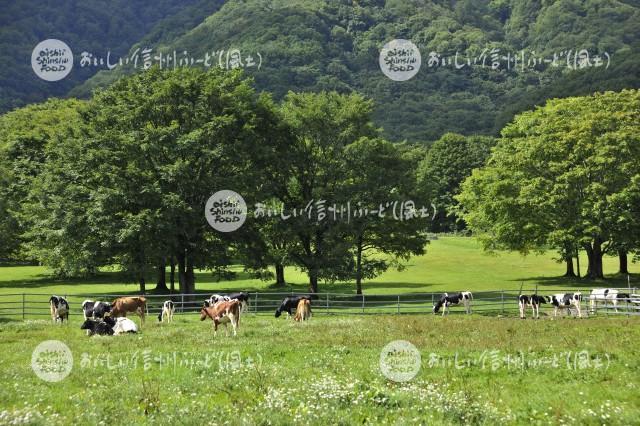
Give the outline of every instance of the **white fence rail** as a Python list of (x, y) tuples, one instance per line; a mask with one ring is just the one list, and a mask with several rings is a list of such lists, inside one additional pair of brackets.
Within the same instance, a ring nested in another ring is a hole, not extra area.
[[(385, 295), (362, 295), (339, 293), (318, 293), (311, 295), (313, 314), (365, 315), (370, 314), (431, 314), (433, 305), (441, 296), (443, 292)], [(0, 319), (41, 319), (49, 316), (49, 293), (15, 293), (0, 295)], [(519, 311), (518, 304), (519, 290), (474, 291), (472, 306), (473, 313), (487, 315), (517, 316)], [(640, 315), (640, 295), (637, 288), (620, 288), (621, 293), (629, 294), (629, 297), (619, 299), (616, 307), (609, 301), (598, 301), (594, 309), (590, 309), (590, 289), (581, 289), (582, 297), (581, 312), (591, 315)], [(199, 311), (208, 294), (198, 294), (146, 295), (149, 315), (156, 315), (160, 312), (162, 304), (165, 300), (173, 300), (176, 305), (176, 314), (193, 314)], [(285, 297), (295, 294), (309, 294), (286, 292), (250, 292), (249, 313), (261, 315), (273, 314)], [(110, 301), (124, 295), (114, 294), (75, 294), (65, 295), (70, 305), (70, 316), (82, 316), (81, 304), (85, 299), (93, 300)], [(538, 294), (547, 295), (558, 293), (574, 293), (575, 289), (538, 290)], [(464, 307), (451, 307), (450, 314), (464, 313)], [(542, 304), (541, 311), (552, 312), (552, 306)], [(532, 294), (536, 291), (522, 290), (522, 294)], [(457, 293), (452, 290), (449, 294)]]

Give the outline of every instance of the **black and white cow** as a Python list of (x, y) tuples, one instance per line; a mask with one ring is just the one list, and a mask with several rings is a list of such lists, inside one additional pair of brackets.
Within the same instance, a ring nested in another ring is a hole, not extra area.
[(275, 316), (276, 318), (280, 317), (283, 312), (287, 312), (287, 318), (291, 317), (292, 310), (296, 310), (300, 300), (305, 299), (311, 301), (311, 296), (304, 296), (296, 295), (294, 296), (289, 296), (285, 298), (275, 312)]
[(53, 295), (49, 300), (51, 317), (53, 322), (57, 322), (59, 319), (62, 324), (66, 318), (67, 322), (69, 318), (69, 305), (67, 301), (64, 297), (58, 296)]
[(97, 301), (85, 300), (82, 305), (83, 314), (85, 321), (90, 318), (96, 319), (97, 318), (104, 318), (105, 314), (111, 311), (111, 303)]
[(158, 316), (158, 321), (162, 322), (166, 318), (168, 323), (172, 322), (173, 317), (175, 310), (175, 306), (173, 301), (169, 300), (168, 300), (163, 303), (163, 305), (162, 309)]
[[(113, 335), (114, 333), (113, 327), (114, 326), (103, 320), (95, 320), (89, 318), (84, 321), (80, 328), (87, 331), (87, 335), (91, 336), (96, 334), (99, 335)], [(114, 323), (115, 326), (115, 320)]]
[(221, 301), (239, 300), (241, 303), (241, 312), (245, 312), (248, 310), (249, 294), (246, 292), (235, 292), (228, 295), (213, 294), (210, 298), (205, 300), (205, 306), (212, 306)]
[(519, 301), (520, 318), (525, 320), (525, 312), (528, 305), (532, 310), (532, 314), (533, 318), (539, 319), (539, 309), (541, 304), (550, 303), (550, 297), (534, 294), (532, 295), (520, 295), (518, 299)]
[(593, 289), (590, 294), (589, 298), (590, 310), (594, 314), (600, 301), (606, 304), (604, 305), (611, 304), (614, 308), (615, 312), (618, 312), (618, 302), (624, 302), (630, 300), (629, 294), (620, 292), (619, 290), (607, 288), (608, 289)]
[(581, 318), (581, 306), (582, 296), (580, 292), (574, 293), (566, 293), (554, 294), (550, 296), (549, 303), (554, 306), (554, 318), (557, 317), (558, 310), (561, 308), (566, 308), (569, 315), (571, 314), (571, 306), (575, 307), (579, 318)]
[(473, 298), (472, 293), (468, 291), (464, 291), (456, 294), (449, 295), (448, 293), (444, 293), (438, 301), (433, 307), (433, 314), (438, 313), (443, 306), (442, 317), (448, 311), (450, 306), (456, 306), (460, 304), (464, 305), (466, 314), (471, 314), (471, 306)]

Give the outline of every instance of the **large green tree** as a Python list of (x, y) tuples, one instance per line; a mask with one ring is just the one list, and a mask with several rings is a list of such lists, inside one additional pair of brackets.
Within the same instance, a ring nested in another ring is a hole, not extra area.
[(565, 259), (575, 255), (577, 248), (585, 249), (589, 261), (587, 275), (592, 278), (603, 278), (602, 256), (618, 249), (621, 244), (637, 246), (640, 233), (640, 124), (640, 93), (637, 89), (618, 92), (597, 93), (591, 96), (551, 100), (543, 107), (521, 114), (502, 131), (502, 137), (485, 167), (475, 171), (464, 183), (458, 199), (462, 205), (463, 218), (488, 247), (503, 247), (524, 252), (543, 249), (549, 245), (555, 247)]
[[(42, 173), (49, 156), (49, 152), (53, 146), (71, 137), (77, 133), (81, 121), (79, 112), (82, 102), (73, 99), (67, 100), (52, 99), (43, 103), (30, 105), (10, 112), (0, 117), (0, 212), (0, 228), (4, 229), (1, 240), (0, 256), (28, 258), (42, 260), (43, 253), (31, 251), (28, 244), (31, 239), (28, 234), (35, 226), (34, 218), (25, 207), (32, 198), (31, 189), (40, 182)], [(50, 258), (56, 257), (56, 253), (49, 253)]]
[[(296, 237), (296, 243), (290, 251), (291, 259), (308, 273), (311, 292), (318, 292), (318, 280), (323, 274), (331, 276), (333, 269), (338, 265), (342, 265), (349, 256), (349, 244), (340, 235), (340, 222), (334, 219), (330, 208), (339, 209), (341, 205), (347, 206), (345, 194), (341, 189), (345, 174), (344, 148), (362, 137), (372, 137), (378, 133), (371, 120), (372, 102), (357, 94), (343, 95), (333, 92), (316, 93), (288, 94), (282, 106), (282, 112), (285, 122), (291, 128), (292, 136), (287, 169), (290, 177), (277, 196), (289, 217), (293, 208), (299, 211), (309, 207), (306, 213), (287, 218), (289, 232)], [(322, 209), (326, 216), (320, 217)]]
[(426, 198), (436, 205), (438, 211), (434, 220), (432, 230), (438, 232), (445, 232), (454, 231), (464, 227), (464, 223), (460, 223), (455, 212), (457, 205), (454, 196), (459, 192), (462, 181), (470, 175), (472, 170), (484, 165), (494, 143), (494, 138), (483, 136), (465, 136), (454, 133), (446, 133), (430, 147), (428, 152), (418, 169), (418, 176), (420, 188)]
[(401, 260), (406, 260), (412, 255), (422, 255), (427, 242), (426, 231), (430, 224), (433, 211), (429, 204), (425, 205), (425, 200), (417, 196), (415, 170), (418, 162), (411, 152), (404, 152), (396, 145), (381, 139), (362, 138), (344, 148), (345, 166), (345, 177), (342, 191), (356, 212), (343, 229), (346, 239), (351, 242), (354, 259), (353, 277), (355, 281), (357, 294), (362, 294), (362, 279), (373, 278), (393, 264), (399, 266)]
[[(106, 90), (95, 95), (83, 113), (87, 131), (83, 137), (68, 141), (69, 148), (61, 145), (57, 156), (48, 162), (43, 187), (58, 190), (41, 192), (40, 215), (51, 218), (50, 207), (58, 197), (85, 212), (73, 212), (88, 225), (64, 230), (77, 244), (94, 239), (99, 240), (102, 254), (120, 265), (145, 291), (145, 281), (151, 271), (159, 269), (164, 275), (164, 259), (174, 256), (177, 261), (180, 290), (186, 293), (194, 291), (196, 268), (214, 267), (229, 259), (228, 250), (235, 237), (214, 231), (206, 222), (204, 214), (205, 201), (219, 189), (234, 189), (250, 201), (260, 173), (250, 158), (269, 158), (271, 150), (268, 127), (278, 121), (273, 115), (274, 108), (269, 98), (255, 95), (250, 83), (239, 72), (203, 71), (194, 69), (152, 70), (122, 79)], [(63, 188), (72, 175), (76, 177), (80, 195), (73, 197)]]

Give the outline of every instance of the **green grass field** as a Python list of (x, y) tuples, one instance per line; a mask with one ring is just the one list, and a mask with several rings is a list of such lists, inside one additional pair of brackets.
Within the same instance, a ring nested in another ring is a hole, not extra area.
[[(0, 424), (101, 424), (402, 424), (534, 424), (621, 425), (640, 424), (640, 346), (640, 317), (600, 315), (580, 320), (573, 318), (522, 320), (510, 316), (452, 315), (444, 318), (432, 315), (323, 315), (320, 311), (304, 325), (270, 315), (243, 315), (237, 337), (213, 336), (210, 321), (200, 322), (197, 313), (177, 314), (174, 323), (160, 325), (151, 317), (136, 335), (87, 337), (79, 328), (82, 318), (74, 315), (68, 325), (53, 324), (42, 315), (39, 320), (0, 317), (0, 383)], [(417, 293), (458, 289), (477, 291), (525, 287), (586, 289), (595, 285), (626, 286), (625, 277), (614, 277), (603, 284), (558, 278), (564, 269), (547, 256), (521, 257), (515, 254), (484, 255), (473, 239), (448, 237), (432, 242), (426, 256), (410, 260), (404, 272), (390, 271), (364, 286), (367, 294)], [(105, 272), (90, 280), (55, 281), (40, 267), (0, 267), (0, 300), (12, 300), (8, 294), (30, 293), (79, 295), (92, 294), (137, 293), (137, 286), (121, 282), (117, 274)], [(70, 374), (58, 384), (39, 379), (31, 367), (33, 350), (46, 339), (64, 341), (74, 357)], [(380, 367), (381, 351), (390, 341), (407, 340), (417, 347), (422, 360), (416, 377), (403, 384), (384, 377)], [(235, 281), (215, 282), (211, 273), (199, 272), (197, 288), (204, 293), (237, 289), (272, 291), (268, 284), (239, 274)], [(304, 275), (290, 268), (285, 275), (292, 284), (287, 290), (306, 290)], [(322, 285), (321, 291), (353, 293), (352, 283)], [(616, 258), (606, 260), (605, 273), (611, 275), (617, 268)], [(631, 264), (632, 284), (638, 276), (638, 265)]]
[[(484, 253), (474, 238), (454, 237), (443, 237), (430, 243), (426, 255), (413, 258), (407, 262), (404, 271), (390, 270), (373, 280), (364, 282), (365, 294), (396, 294), (461, 290), (481, 291), (486, 290), (518, 290), (522, 284), (524, 289), (535, 289), (536, 285), (541, 289), (571, 288), (582, 289), (602, 284), (611, 287), (627, 287), (626, 277), (616, 276), (617, 258), (605, 257), (604, 270), (609, 279), (605, 283), (563, 278), (564, 265), (553, 261), (554, 254), (522, 256), (516, 253), (501, 252), (494, 255)], [(0, 267), (0, 294), (28, 292), (54, 294), (138, 294), (138, 284), (126, 283), (116, 272), (103, 272), (97, 277), (89, 279), (65, 280), (52, 279), (45, 267)], [(235, 267), (237, 275), (233, 281), (217, 281), (211, 272), (197, 272), (196, 287), (198, 292), (206, 293), (238, 290), (259, 291), (308, 291), (308, 280), (305, 274), (294, 268), (287, 268), (285, 275), (288, 285), (283, 288), (269, 288), (269, 283), (248, 277), (239, 267)], [(354, 283), (320, 283), (320, 291), (355, 293)], [(633, 286), (634, 280), (640, 272), (640, 264), (629, 264)], [(586, 270), (587, 261), (585, 257), (581, 261), (582, 273)], [(148, 283), (148, 289), (153, 291), (154, 283)]]

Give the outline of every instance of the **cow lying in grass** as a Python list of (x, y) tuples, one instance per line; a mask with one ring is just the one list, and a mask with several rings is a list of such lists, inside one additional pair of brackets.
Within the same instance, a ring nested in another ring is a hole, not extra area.
[(213, 294), (210, 298), (205, 300), (206, 306), (213, 306), (216, 302), (224, 301), (237, 300), (241, 302), (241, 312), (245, 313), (248, 309), (249, 295), (247, 292), (237, 292), (235, 293), (231, 293), (228, 295)]
[(450, 306), (456, 306), (460, 304), (464, 305), (466, 314), (471, 314), (471, 306), (473, 298), (472, 293), (468, 291), (464, 291), (456, 294), (450, 295), (448, 293), (444, 293), (441, 297), (439, 301), (433, 306), (433, 313), (435, 314), (439, 312), (440, 308), (444, 307), (442, 313), (443, 317), (448, 310)]
[(136, 333), (138, 329), (135, 323), (131, 320), (125, 317), (114, 318), (109, 316), (105, 316), (104, 319), (88, 319), (81, 325), (81, 329), (87, 330), (88, 335), (117, 335), (127, 333)]
[(598, 303), (599, 302), (603, 302), (606, 304), (611, 304), (616, 312), (618, 312), (618, 303), (628, 301), (630, 297), (630, 295), (626, 293), (622, 293), (616, 289), (593, 289), (590, 294), (589, 298), (590, 310), (593, 313), (595, 313)]
[(545, 304), (550, 302), (550, 298), (547, 296), (543, 296), (535, 294), (531, 295), (520, 295), (518, 299), (519, 301), (520, 319), (526, 319), (525, 312), (528, 305), (532, 310), (532, 314), (533, 318), (539, 319), (539, 312), (540, 304)]
[(53, 295), (49, 300), (51, 317), (55, 324), (59, 319), (62, 324), (66, 318), (67, 322), (69, 318), (69, 305), (67, 301), (64, 297), (58, 296)]
[(162, 322), (166, 318), (168, 323), (172, 322), (173, 317), (175, 310), (175, 306), (173, 301), (169, 300), (168, 300), (163, 303), (163, 305), (162, 309), (158, 316), (158, 321)]
[(566, 308), (569, 315), (571, 314), (571, 306), (575, 307), (579, 318), (581, 318), (581, 302), (582, 298), (581, 293), (578, 292), (574, 293), (563, 293), (551, 295), (549, 299), (549, 303), (554, 306), (554, 318), (557, 317), (558, 310), (561, 308)]
[(275, 313), (276, 318), (280, 317), (283, 312), (287, 312), (287, 318), (291, 317), (291, 311), (297, 308), (298, 304), (300, 300), (305, 299), (311, 301), (311, 298), (308, 296), (302, 296), (296, 295), (298, 296), (289, 296), (284, 299), (281, 304), (277, 309)]
[(233, 330), (233, 335), (237, 336), (237, 329), (239, 325), (241, 301), (236, 300), (232, 300), (228, 301), (222, 301), (218, 302), (212, 306), (203, 305), (203, 306), (200, 312), (200, 320), (203, 321), (209, 317), (213, 322), (214, 338), (217, 334), (217, 329), (220, 324), (224, 324), (225, 328), (225, 333), (228, 337), (228, 323), (231, 323)]
[(90, 318), (94, 319), (99, 318), (104, 318), (105, 314), (111, 312), (111, 307), (110, 303), (97, 301), (96, 302), (89, 300), (85, 300), (82, 305), (83, 314), (85, 321)]
[(132, 312), (136, 313), (140, 316), (141, 320), (141, 324), (144, 324), (146, 308), (146, 298), (139, 296), (141, 297), (122, 297), (115, 300), (111, 305), (111, 316), (116, 317), (126, 317), (127, 313)]
[(298, 303), (296, 311), (294, 318), (295, 321), (305, 321), (311, 318), (311, 304), (309, 299), (302, 298)]
[(113, 326), (103, 320), (86, 319), (80, 328), (87, 331), (87, 335), (91, 336), (94, 335), (113, 335), (114, 333)]

